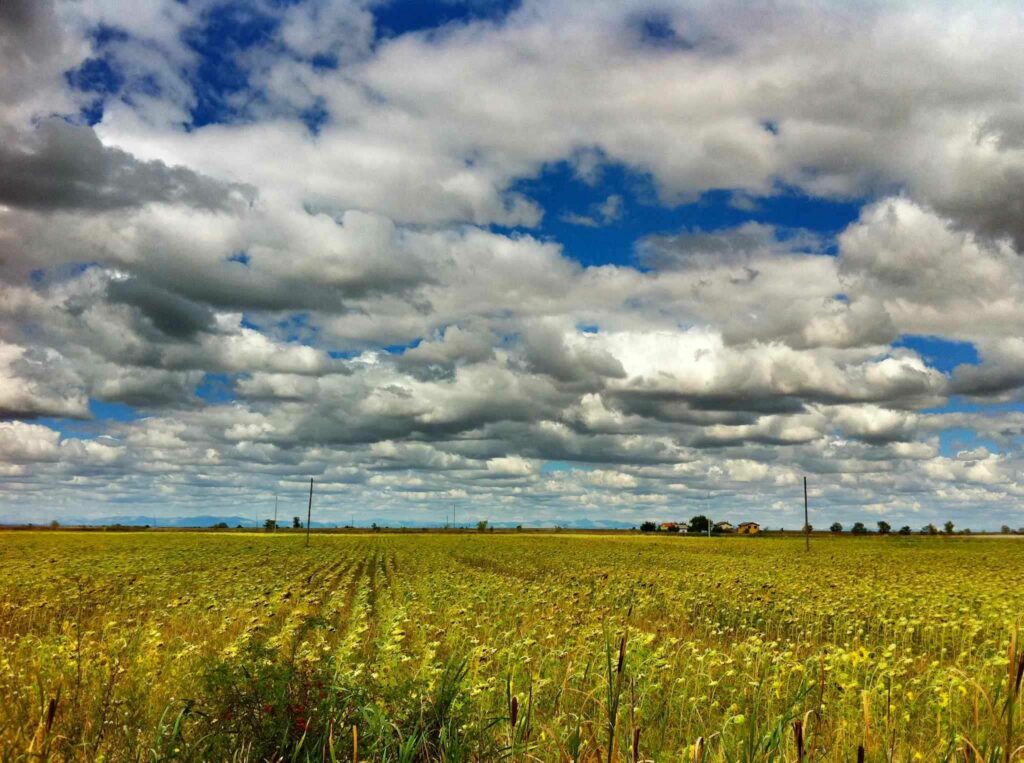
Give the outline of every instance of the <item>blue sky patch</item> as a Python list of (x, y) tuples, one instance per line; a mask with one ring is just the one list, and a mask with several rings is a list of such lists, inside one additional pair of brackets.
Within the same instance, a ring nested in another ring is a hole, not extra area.
[(949, 458), (955, 458), (959, 452), (970, 451), (983, 447), (992, 453), (999, 453), (1001, 448), (991, 440), (981, 437), (974, 430), (963, 428), (952, 428), (940, 432), (940, 452), (942, 456)]
[(105, 402), (91, 397), (88, 402), (90, 412), (94, 418), (90, 420), (83, 420), (58, 417), (43, 417), (33, 420), (38, 424), (59, 432), (62, 438), (69, 437), (80, 439), (94, 439), (104, 435), (109, 424), (133, 422), (143, 417), (135, 407), (119, 402)]
[(311, 323), (309, 313), (293, 313), (282, 318), (272, 325), (273, 330), (276, 337), (284, 342), (314, 346), (320, 333), (319, 327)]
[(695, 47), (694, 43), (685, 39), (677, 33), (668, 14), (655, 12), (636, 19), (633, 25), (639, 36), (641, 43), (647, 46), (669, 50), (689, 50)]
[(97, 419), (101, 421), (110, 421), (127, 422), (136, 420), (141, 417), (134, 407), (118, 402), (106, 402), (94, 399), (90, 399), (89, 404), (90, 410)]
[(330, 115), (326, 108), (326, 102), (322, 97), (318, 97), (312, 106), (300, 112), (300, 118), (311, 134), (318, 135), (323, 125), (327, 123)]
[(374, 9), (378, 37), (384, 38), (397, 37), (404, 34), (430, 30), (452, 23), (465, 23), (479, 19), (499, 20), (520, 5), (518, 0), (447, 0), (443, 2), (425, 2), (421, 0), (391, 0)]
[[(586, 266), (611, 264), (636, 266), (634, 251), (638, 240), (656, 233), (669, 234), (684, 230), (716, 231), (735, 227), (751, 221), (776, 226), (782, 229), (805, 229), (825, 237), (825, 254), (836, 253), (831, 239), (859, 217), (862, 201), (841, 201), (812, 198), (789, 189), (781, 189), (778, 195), (754, 200), (753, 205), (737, 205), (732, 190), (707, 191), (696, 202), (667, 208), (657, 203), (656, 192), (649, 176), (617, 163), (600, 166), (598, 181), (592, 184), (581, 179), (568, 161), (547, 165), (538, 177), (517, 182), (510, 190), (521, 193), (536, 201), (547, 211), (538, 230), (522, 230), (563, 243), (566, 254)], [(622, 198), (619, 218), (605, 220), (599, 217), (599, 208), (611, 195)], [(597, 225), (585, 225), (574, 221), (573, 215), (592, 218)]]
[(579, 463), (560, 461), (549, 461), (541, 466), (540, 472), (543, 474), (548, 474), (560, 472), (585, 471), (595, 471), (597, 467)]
[(235, 376), (221, 373), (206, 373), (196, 388), (195, 393), (197, 397), (209, 403), (220, 404), (232, 402), (236, 399), (234, 384)]
[(125, 79), (106, 55), (87, 59), (77, 68), (66, 73), (65, 77), (70, 86), (84, 92), (96, 93), (105, 96), (116, 95), (124, 85)]
[(262, 14), (249, 4), (240, 3), (214, 6), (205, 16), (205, 23), (185, 36), (185, 41), (198, 55), (200, 63), (193, 81), (196, 102), (191, 111), (190, 128), (197, 128), (208, 124), (237, 121), (239, 105), (231, 99), (249, 86), (248, 73), (238, 60), (239, 55), (251, 47), (271, 41), (280, 22), (272, 16)]
[(959, 365), (966, 364), (976, 365), (980, 363), (979, 355), (974, 345), (969, 342), (955, 341), (933, 336), (904, 335), (893, 345), (897, 347), (905, 347), (918, 353), (931, 366), (944, 373), (949, 373)]

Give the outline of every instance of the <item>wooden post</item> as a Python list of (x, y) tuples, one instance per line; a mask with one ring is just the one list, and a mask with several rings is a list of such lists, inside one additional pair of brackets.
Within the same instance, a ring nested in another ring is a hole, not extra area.
[(809, 552), (809, 542), (810, 530), (808, 508), (807, 485), (807, 479), (804, 475), (803, 482), (804, 497), (805, 519), (804, 531), (805, 533), (805, 550)]
[(310, 487), (308, 509), (306, 531), (306, 547), (309, 547), (309, 540), (311, 517), (311, 511), (313, 495), (313, 477), (310, 480)]

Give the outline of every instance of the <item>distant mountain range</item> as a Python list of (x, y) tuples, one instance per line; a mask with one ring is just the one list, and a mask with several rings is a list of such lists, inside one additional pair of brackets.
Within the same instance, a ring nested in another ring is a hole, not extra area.
[[(224, 523), (233, 528), (239, 526), (251, 528), (262, 525), (262, 520), (258, 523), (251, 517), (206, 515), (179, 517), (158, 517), (138, 515), (122, 515), (91, 518), (77, 517), (68, 517), (60, 520), (61, 524), (69, 526), (119, 525), (140, 527), (144, 526), (172, 528), (202, 528)], [(552, 527), (556, 525), (569, 529), (628, 529), (638, 524), (619, 520), (582, 518), (560, 522), (488, 521), (489, 525), (498, 528), (513, 528), (521, 524), (525, 527)], [(356, 523), (357, 528), (367, 528), (375, 523), (381, 527), (436, 528), (444, 525), (435, 521), (409, 520), (396, 520), (392, 518), (373, 517), (359, 519)], [(327, 521), (314, 521), (310, 524), (314, 528), (329, 528), (346, 526), (349, 520)], [(25, 518), (2, 517), (0, 524), (26, 524)], [(290, 524), (290, 518), (279, 518), (282, 527)], [(462, 527), (474, 527), (476, 522), (460, 523)], [(49, 520), (43, 519), (35, 524), (44, 525), (49, 524)]]

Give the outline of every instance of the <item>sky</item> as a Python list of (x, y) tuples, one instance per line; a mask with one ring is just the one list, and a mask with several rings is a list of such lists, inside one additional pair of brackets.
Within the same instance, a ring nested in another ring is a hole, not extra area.
[(6, 0), (0, 4), (0, 519), (38, 522), (122, 516), (270, 516), (276, 496), (286, 516), (304, 509), (309, 478), (317, 480), (316, 515), (325, 522), (477, 521), (557, 524), (685, 519), (697, 514), (796, 529), (803, 524), (802, 477), (809, 480), (812, 525), (953, 522), (974, 529), (1024, 526), (1024, 13), (1018, 2), (769, 2), (258, 0)]

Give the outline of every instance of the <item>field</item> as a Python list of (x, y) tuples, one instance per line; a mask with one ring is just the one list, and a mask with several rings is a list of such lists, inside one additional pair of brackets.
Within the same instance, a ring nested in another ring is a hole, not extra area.
[(1024, 733), (1016, 705), (1023, 665), (1013, 632), (1024, 607), (1024, 545), (990, 538), (817, 538), (808, 554), (795, 539), (486, 534), (314, 535), (309, 550), (300, 535), (243, 533), (133, 533), (19, 532), (0, 534), (0, 760), (316, 760), (851, 761), (862, 751), (867, 761), (1017, 760)]

